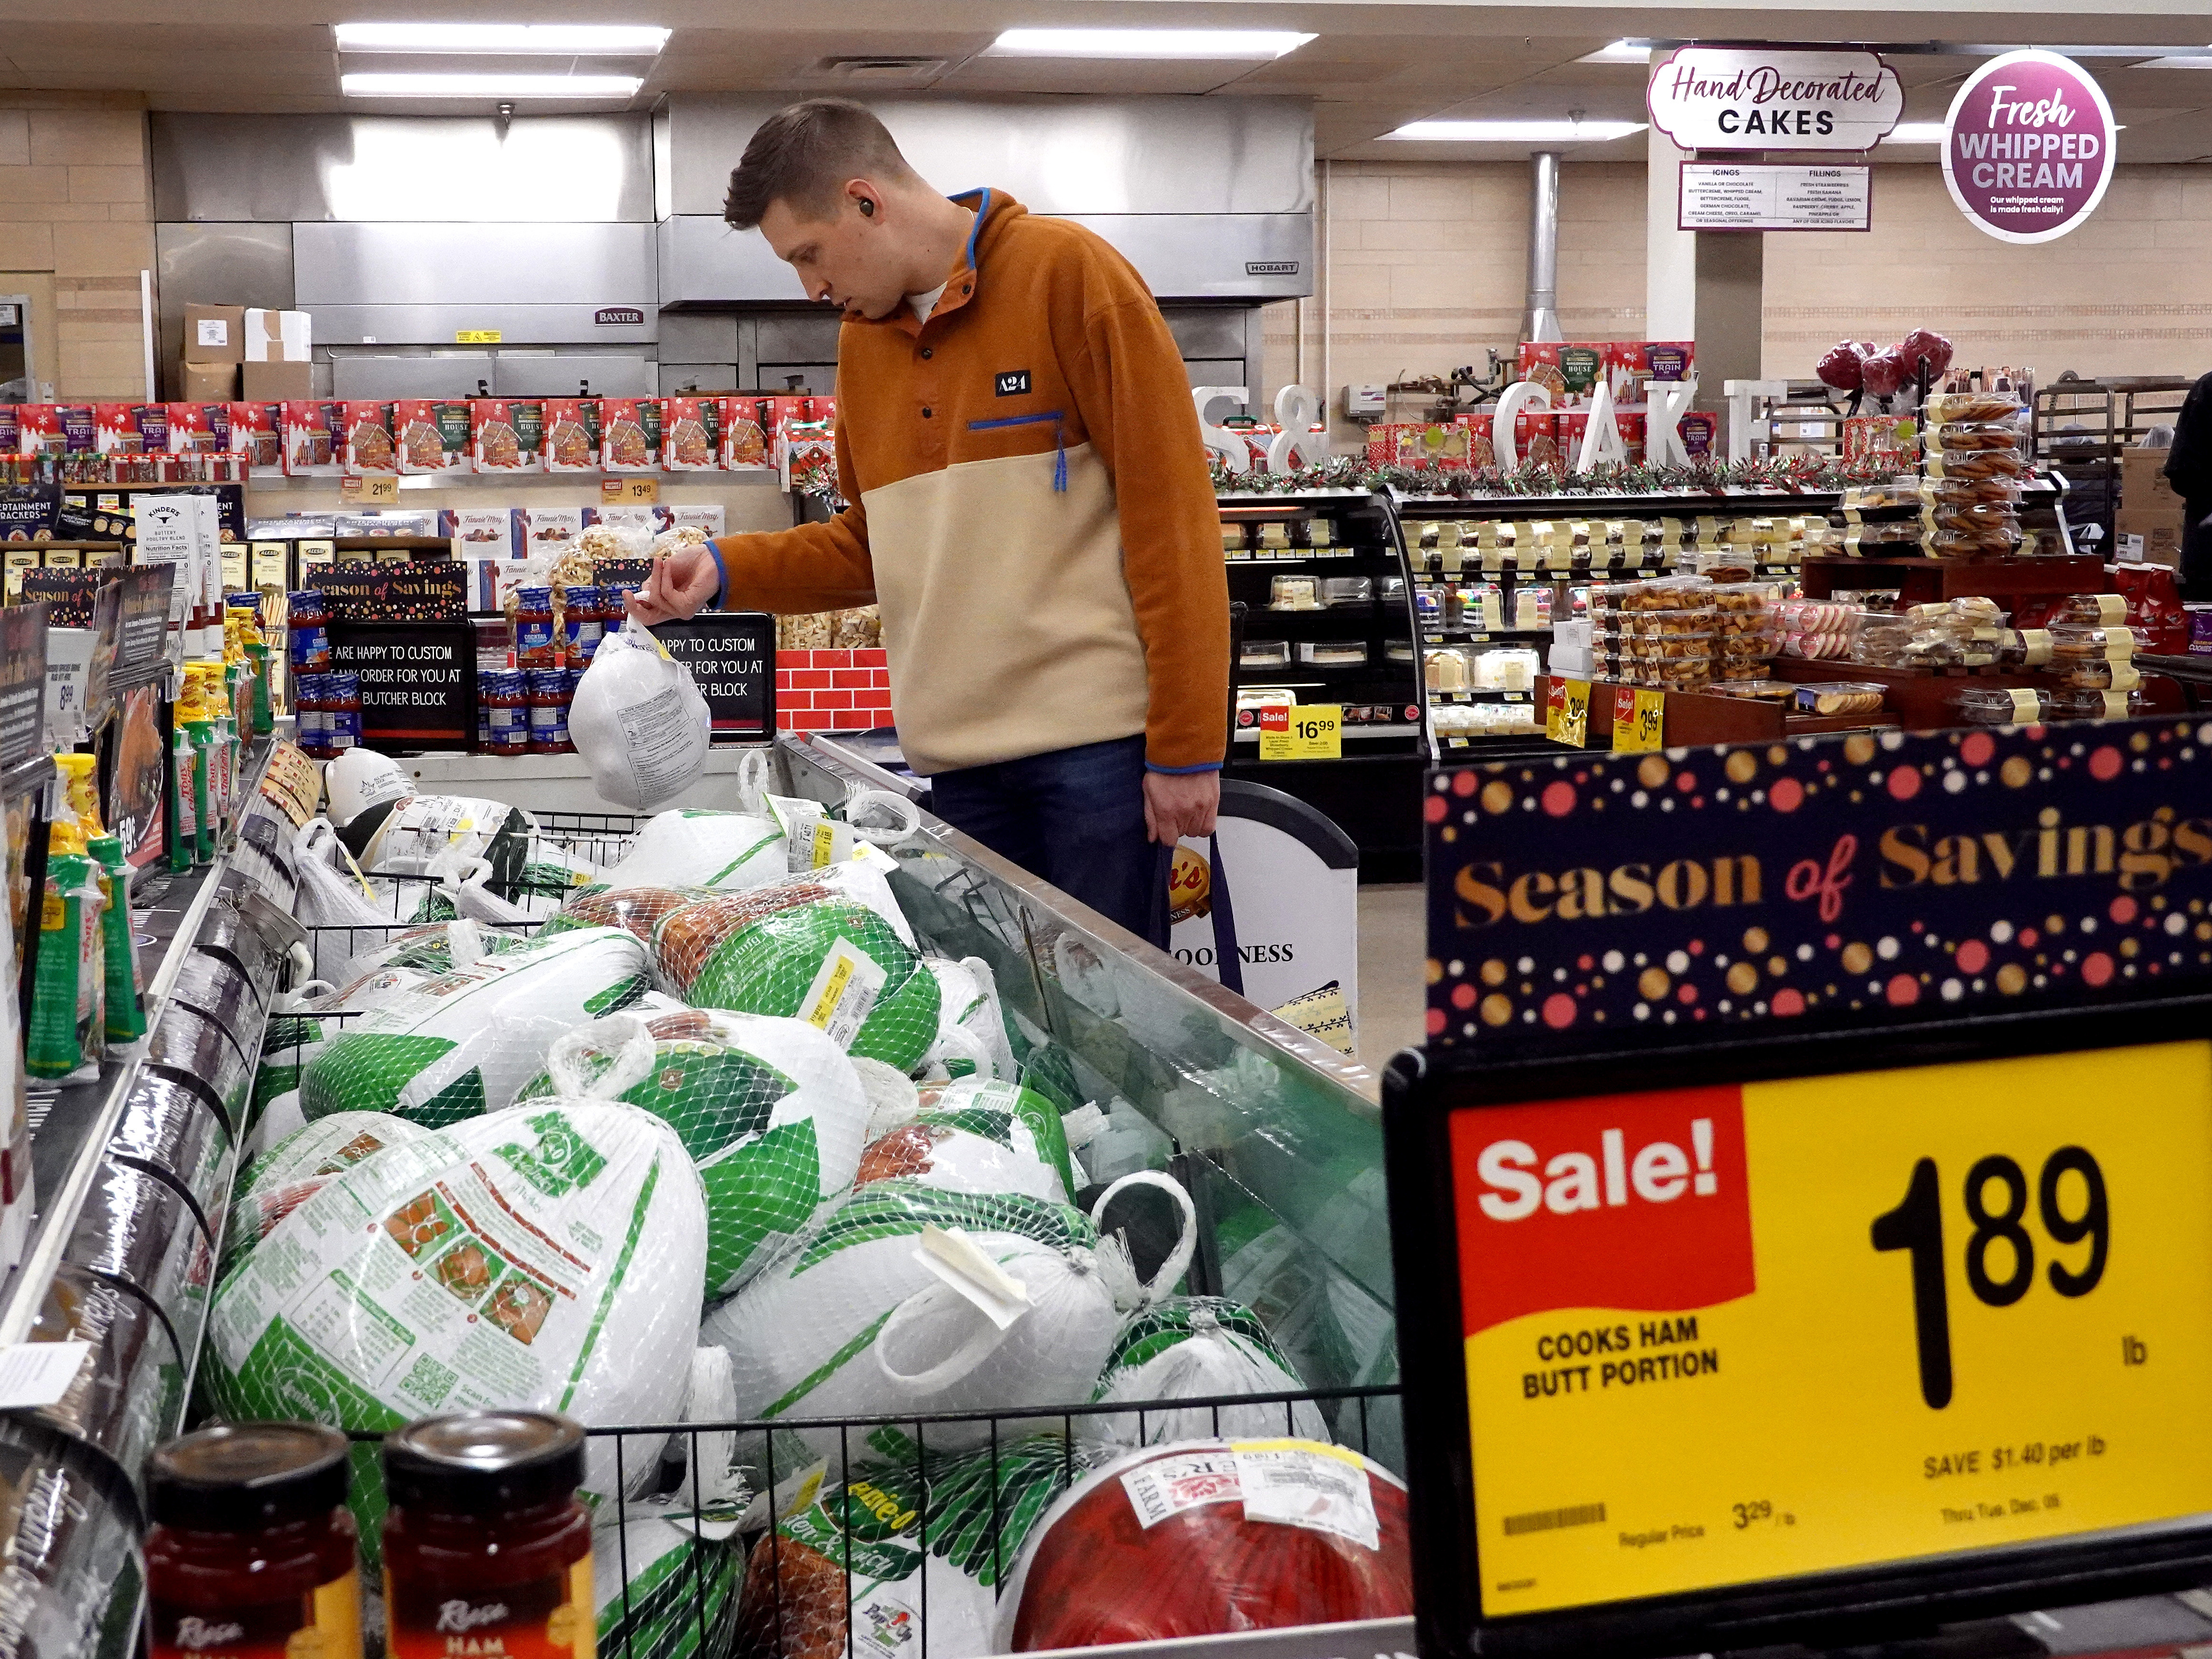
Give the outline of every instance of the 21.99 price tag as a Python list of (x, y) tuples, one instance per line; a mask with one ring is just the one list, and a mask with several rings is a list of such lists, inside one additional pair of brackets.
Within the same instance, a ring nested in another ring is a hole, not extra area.
[[(2150, 1523), (2212, 1510), (2212, 1044), (2188, 1042), (1467, 1110), (1450, 1123), (1483, 1607), (1491, 1617), (1691, 1591)], [(1665, 1003), (1665, 970), (1652, 967), (1641, 989)]]
[(1298, 705), (1262, 708), (1259, 711), (1259, 752), (1261, 760), (1304, 760), (1340, 758), (1341, 754), (1341, 707), (1330, 705)]

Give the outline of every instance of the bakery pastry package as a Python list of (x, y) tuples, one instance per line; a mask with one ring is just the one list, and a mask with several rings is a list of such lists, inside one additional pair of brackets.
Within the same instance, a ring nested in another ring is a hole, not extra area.
[(333, 400), (288, 400), (282, 404), (283, 471), (289, 477), (335, 477), (344, 471), (344, 404)]
[(471, 445), (476, 471), (504, 473), (532, 472), (543, 470), (544, 405), (538, 400), (472, 399), (470, 404)]
[(722, 469), (720, 418), (721, 398), (714, 397), (684, 396), (662, 398), (661, 460), (666, 471), (699, 471)]
[(397, 471), (397, 451), (392, 428), (392, 404), (373, 400), (347, 400), (341, 404), (344, 444), (342, 470), (349, 475)]
[(546, 399), (543, 405), (544, 435), (543, 443), (544, 470), (547, 471), (594, 471), (600, 469), (600, 400), (596, 398)]
[(1881, 710), (1887, 688), (1877, 683), (1832, 682), (1823, 684), (1802, 684), (1797, 687), (1796, 701), (1798, 712), (1822, 715), (1871, 714)]
[(393, 433), (399, 472), (409, 474), (431, 474), (472, 471), (471, 408), (465, 400), (399, 399), (393, 406)]
[(662, 405), (659, 398), (635, 399), (605, 398), (600, 400), (600, 462), (603, 471), (622, 472), (646, 472), (659, 471), (662, 439)]

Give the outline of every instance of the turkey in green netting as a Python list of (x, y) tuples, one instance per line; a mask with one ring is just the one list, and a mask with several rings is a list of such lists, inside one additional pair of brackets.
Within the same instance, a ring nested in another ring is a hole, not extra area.
[(654, 929), (653, 957), (663, 980), (693, 1005), (804, 1019), (826, 1031), (850, 1053), (908, 1071), (921, 1060), (937, 1037), (939, 984), (884, 915), (823, 883), (800, 877), (745, 891), (719, 895), (669, 913)]
[(1058, 1109), (1042, 1095), (1012, 1083), (969, 1079), (947, 1085), (925, 1085), (920, 1091), (918, 1116), (870, 1144), (862, 1157), (855, 1184), (905, 1176), (941, 1190), (975, 1194), (1015, 1193), (1071, 1204), (1082, 1184), (1074, 1170)]
[(551, 1040), (594, 1018), (625, 1009), (647, 989), (646, 953), (634, 936), (614, 928), (589, 928), (515, 943), (498, 954), (453, 968), (403, 991), (330, 1038), (306, 1065), (300, 1081), (301, 1109), (308, 1121), (349, 1109), (392, 1112), (425, 1127), (440, 1127), (511, 1104), (516, 1091), (540, 1069)]
[[(745, 1281), (779, 1243), (801, 1231), (821, 1206), (848, 1190), (859, 1164), (869, 1113), (867, 1098), (847, 1055), (823, 1033), (801, 1021), (695, 1008), (644, 1020), (649, 1047), (636, 1043), (637, 1022), (630, 1018), (604, 1021), (575, 1033), (563, 1044), (603, 1094), (645, 1109), (673, 1127), (697, 1169), (706, 1193), (708, 1224), (708, 1295), (725, 1296)], [(517, 1103), (559, 1091), (550, 1071), (525, 1084)]]

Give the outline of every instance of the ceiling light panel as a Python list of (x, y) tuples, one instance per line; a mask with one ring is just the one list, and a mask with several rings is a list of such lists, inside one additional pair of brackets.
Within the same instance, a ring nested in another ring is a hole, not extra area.
[(1645, 131), (1646, 124), (1621, 121), (1528, 120), (1468, 120), (1438, 119), (1411, 122), (1382, 136), (1386, 139), (1435, 142), (1516, 143), (1596, 143), (1610, 141)]
[(1627, 64), (1648, 65), (1652, 54), (1649, 47), (1630, 40), (1620, 40), (1578, 58), (1577, 62), (1585, 64)]
[(1018, 28), (1003, 31), (985, 55), (1041, 57), (1149, 59), (1201, 59), (1224, 61), (1271, 61), (1317, 38), (1314, 33), (1284, 31), (1122, 28)]
[(350, 73), (341, 76), (342, 92), (347, 97), (605, 100), (626, 100), (635, 94), (642, 82), (635, 76), (440, 73)]
[(590, 56), (657, 56), (664, 47), (671, 31), (656, 26), (399, 23), (347, 23), (336, 25), (337, 45), (341, 52), (586, 55)]

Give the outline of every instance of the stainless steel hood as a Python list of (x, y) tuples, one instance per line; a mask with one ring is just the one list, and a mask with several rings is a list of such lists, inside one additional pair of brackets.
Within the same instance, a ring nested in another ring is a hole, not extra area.
[[(870, 100), (919, 173), (948, 191), (988, 185), (1009, 191), (1031, 211), (1074, 218), (1097, 230), (1131, 260), (1160, 298), (1260, 301), (1302, 296), (1313, 292), (1313, 122), (1310, 104), (1298, 98), (1158, 98), (1070, 100), (890, 98)], [(661, 304), (668, 308), (803, 302), (797, 280), (755, 233), (732, 233), (719, 216), (729, 173), (758, 124), (788, 100), (776, 96), (675, 94), (655, 116), (656, 187), (666, 211), (659, 228)]]
[(450, 223), (309, 222), (293, 227), (296, 303), (313, 314), (316, 344), (470, 343), (463, 336), (492, 334), (500, 343), (647, 343), (655, 337), (659, 301), (653, 228), (641, 223)]

